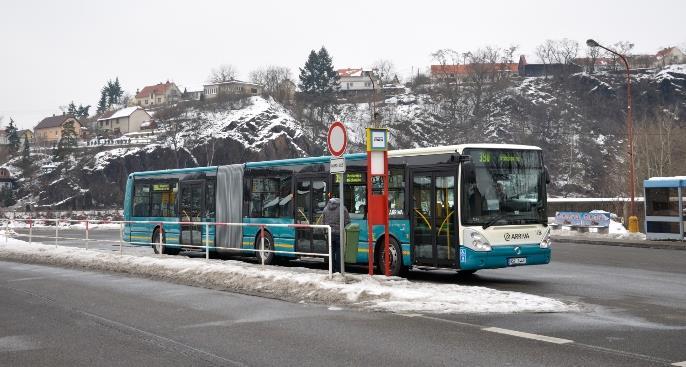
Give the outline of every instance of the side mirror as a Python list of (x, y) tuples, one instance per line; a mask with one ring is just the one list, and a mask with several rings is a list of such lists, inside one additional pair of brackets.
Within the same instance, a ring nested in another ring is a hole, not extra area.
[(544, 166), (544, 170), (545, 180), (546, 185), (550, 184), (551, 180), (550, 179), (549, 171), (548, 171), (547, 167)]
[(476, 183), (476, 181), (474, 165), (471, 161), (466, 161), (468, 162), (465, 162), (461, 165), (462, 169), (462, 176), (464, 180), (464, 182), (469, 184), (474, 183)]

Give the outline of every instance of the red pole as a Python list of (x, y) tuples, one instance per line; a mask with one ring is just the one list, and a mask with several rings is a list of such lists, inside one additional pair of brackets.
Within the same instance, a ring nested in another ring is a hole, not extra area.
[(390, 276), (390, 268), (389, 237), (389, 218), (388, 197), (389, 191), (388, 193), (389, 181), (388, 183), (389, 176), (387, 166), (388, 168), (388, 160), (387, 153), (388, 152), (384, 151), (384, 167), (386, 167), (384, 174), (384, 194), (387, 199), (383, 201), (386, 203), (386, 208), (384, 208), (384, 224), (385, 228), (384, 245), (384, 251), (385, 273), (386, 276)]
[(367, 197), (367, 206), (368, 236), (368, 271), (370, 276), (374, 275), (373, 274), (374, 259), (373, 258), (373, 227), (371, 219), (371, 204), (372, 186), (371, 163), (371, 154), (368, 150), (367, 155), (367, 184), (368, 190)]

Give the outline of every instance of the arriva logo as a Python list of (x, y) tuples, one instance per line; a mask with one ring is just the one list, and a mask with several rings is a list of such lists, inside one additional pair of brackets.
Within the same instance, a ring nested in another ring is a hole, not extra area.
[(509, 233), (505, 233), (504, 236), (504, 240), (507, 241), (516, 240), (529, 239), (530, 237), (528, 233), (515, 233), (511, 234)]

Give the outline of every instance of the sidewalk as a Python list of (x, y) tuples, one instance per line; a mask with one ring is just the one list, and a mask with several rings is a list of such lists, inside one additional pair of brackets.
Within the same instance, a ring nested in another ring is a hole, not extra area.
[(562, 236), (558, 235), (552, 235), (553, 245), (561, 243), (586, 244), (595, 245), (630, 247), (662, 249), (677, 250), (686, 250), (686, 242), (682, 241), (661, 241), (620, 238), (592, 237), (594, 235), (587, 234), (578, 236), (566, 235)]

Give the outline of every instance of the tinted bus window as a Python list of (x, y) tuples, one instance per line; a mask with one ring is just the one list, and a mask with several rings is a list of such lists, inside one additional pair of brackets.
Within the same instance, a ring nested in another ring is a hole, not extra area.
[(206, 183), (206, 188), (205, 192), (206, 196), (206, 202), (205, 206), (206, 210), (206, 218), (215, 218), (215, 212), (216, 208), (215, 199), (216, 196), (215, 191), (215, 180), (208, 180)]
[(389, 215), (392, 217), (405, 216), (405, 181), (404, 170), (400, 169), (390, 169), (389, 174), (389, 194), (388, 198), (389, 202)]
[(152, 190), (151, 199), (152, 206), (151, 211), (151, 216), (156, 217), (177, 217), (175, 202), (176, 204), (176, 197), (177, 189), (176, 184), (166, 183), (153, 183), (151, 186)]
[(278, 178), (253, 178), (250, 193), (250, 217), (254, 217), (274, 218), (279, 216), (280, 190), (280, 183)]
[[(366, 219), (367, 210), (366, 179), (366, 174), (361, 172), (347, 172), (344, 185), (344, 204), (350, 215), (350, 219)], [(334, 184), (332, 188), (332, 195), (339, 198), (339, 191), (340, 173), (334, 177)]]
[(133, 217), (146, 217), (150, 216), (150, 184), (135, 184), (134, 187), (133, 210)]
[(290, 217), (292, 210), (292, 185), (292, 180), (290, 176), (288, 177), (281, 178), (280, 183), (280, 198), (279, 205), (280, 217)]

